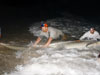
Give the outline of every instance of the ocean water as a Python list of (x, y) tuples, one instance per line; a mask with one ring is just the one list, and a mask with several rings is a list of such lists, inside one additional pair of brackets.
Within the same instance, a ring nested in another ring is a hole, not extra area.
[[(47, 48), (43, 49), (37, 49), (33, 51), (33, 49), (27, 50), (27, 52), (22, 53), (20, 52), (15, 56), (24, 59), (24, 64), (17, 65), (15, 68), (15, 70), (13, 70), (9, 73), (5, 73), (4, 75), (100, 75), (100, 64), (97, 60), (98, 53), (100, 50), (90, 49), (81, 49), (83, 50), (77, 49), (70, 49), (60, 48), (56, 49), (52, 48)], [(35, 55), (36, 54), (38, 55)]]
[[(8, 65), (10, 64), (6, 63), (7, 66), (6, 66), (4, 66), (4, 68), (1, 73), (4, 75), (100, 75), (100, 64), (97, 60), (97, 57), (100, 51), (98, 47), (98, 49), (94, 48), (90, 48), (86, 49), (87, 48), (79, 49), (68, 49), (60, 47), (56, 48), (31, 48), (33, 47), (26, 49), (22, 51), (18, 51), (8, 50), (8, 52), (11, 51), (11, 52), (5, 55), (7, 57), (6, 55), (10, 56), (9, 57), (10, 60), (13, 60), (8, 62), (11, 63), (11, 66), (8, 66)], [(66, 17), (65, 17), (50, 19), (47, 20), (48, 25), (59, 29), (63, 31), (66, 35), (69, 35), (69, 37), (74, 39), (78, 39), (83, 33), (89, 30), (89, 28), (96, 26), (95, 27), (98, 31), (99, 29), (99, 25), (94, 25), (85, 21), (85, 20), (79, 17), (74, 16), (70, 15), (66, 15)], [(32, 24), (31, 25), (29, 28), (29, 32), (33, 34), (34, 34), (34, 36), (38, 35), (38, 33), (40, 30), (40, 22), (36, 22)], [(9, 60), (7, 59), (5, 59), (4, 56), (4, 54), (0, 53), (0, 55), (2, 55), (4, 60), (7, 61)], [(30, 40), (34, 42), (36, 38), (33, 37), (33, 40)], [(31, 44), (28, 41), (27, 45)], [(14, 43), (16, 44), (17, 43), (13, 41), (13, 43)], [(5, 69), (8, 68), (6, 71)], [(26, 45), (27, 44), (23, 45), (26, 46)], [(13, 57), (14, 58), (10, 58), (11, 57)], [(23, 38), (25, 38), (24, 36)], [(70, 40), (72, 39), (68, 39)], [(2, 67), (3, 69), (3, 65)]]

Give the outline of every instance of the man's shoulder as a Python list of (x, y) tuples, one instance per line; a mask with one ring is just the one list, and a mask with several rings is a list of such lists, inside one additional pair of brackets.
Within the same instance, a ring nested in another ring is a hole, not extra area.
[(48, 30), (60, 30), (54, 27), (48, 27)]
[(48, 29), (57, 29), (53, 27), (52, 27), (48, 27)]
[(97, 31), (94, 32), (97, 34), (99, 34), (99, 32)]
[(85, 34), (90, 34), (90, 31), (86, 31), (88, 32), (85, 32)]
[(54, 31), (59, 30), (53, 27), (48, 27), (49, 32), (50, 31)]
[(48, 27), (48, 31), (51, 32), (63, 33), (62, 30), (52, 27)]

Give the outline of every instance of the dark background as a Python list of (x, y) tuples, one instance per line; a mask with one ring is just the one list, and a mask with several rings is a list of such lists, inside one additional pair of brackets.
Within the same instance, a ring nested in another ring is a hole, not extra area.
[(99, 9), (100, 5), (99, 2), (95, 0), (91, 1), (93, 0), (1, 0), (0, 3), (0, 26), (16, 26), (14, 27), (19, 26), (25, 26), (29, 25), (33, 22), (49, 19), (49, 18), (60, 17), (60, 12), (68, 12), (75, 15), (80, 16), (81, 16), (87, 20), (91, 21), (91, 22), (99, 24), (100, 14), (100, 7)]
[(29, 31), (28, 32), (30, 26), (35, 22), (39, 22), (43, 20), (46, 20), (58, 17), (62, 17), (61, 13), (65, 13), (65, 14), (69, 13), (76, 16), (80, 16), (84, 18), (85, 20), (90, 22), (92, 25), (92, 23), (97, 26), (98, 25), (100, 24), (100, 7), (99, 9), (100, 5), (99, 2), (95, 0), (91, 1), (93, 0), (0, 0), (0, 26), (2, 30), (2, 38), (0, 38), (0, 41), (4, 42), (15, 41), (19, 43), (24, 42), (28, 43), (30, 41), (28, 40), (33, 40), (33, 38), (35, 39), (32, 33), (32, 36)]

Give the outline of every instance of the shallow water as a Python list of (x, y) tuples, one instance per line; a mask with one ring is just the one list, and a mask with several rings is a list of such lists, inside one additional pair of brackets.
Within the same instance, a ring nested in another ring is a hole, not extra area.
[[(2, 39), (1, 37), (0, 42), (12, 45), (19, 46), (23, 46), (27, 45), (30, 41), (31, 39), (32, 41), (33, 36), (29, 34), (28, 30), (26, 31), (25, 31), (27, 29), (24, 28), (25, 30), (20, 30), (18, 32), (18, 29), (16, 27), (14, 32), (11, 28), (4, 27), (7, 29), (6, 32), (4, 28), (4, 32), (2, 29)], [(15, 55), (17, 51), (10, 49), (0, 45), (0, 75), (4, 74), (5, 72), (9, 72), (14, 69), (17, 65), (22, 63), (24, 61), (20, 58), (16, 58), (16, 55)]]
[[(13, 50), (0, 46), (0, 61), (1, 59), (0, 66), (0, 74), (7, 75), (100, 75), (100, 65), (97, 61), (97, 57), (100, 50), (98, 49), (90, 48), (92, 49), (74, 49), (56, 48), (47, 48), (43, 49), (39, 48), (32, 48), (21, 51), (18, 50), (18, 51)], [(73, 17), (74, 16), (70, 16), (68, 17), (58, 18), (47, 20), (47, 22), (49, 25), (50, 26), (55, 27), (62, 30), (62, 31), (68, 35), (69, 39), (66, 40), (78, 39), (84, 32), (88, 31), (91, 26), (92, 25), (87, 25), (90, 24), (84, 21), (86, 20), (81, 20), (81, 18)], [(29, 42), (31, 41), (35, 42), (36, 37), (29, 33), (28, 30), (26, 31), (21, 31), (21, 34), (19, 30), (18, 34), (17, 31), (16, 34), (11, 32), (12, 34), (5, 35), (6, 37), (1, 40), (1, 42), (8, 43), (12, 45), (21, 46), (25, 46), (31, 43)], [(40, 22), (33, 23), (29, 30), (32, 33), (34, 33), (34, 35), (38, 35), (38, 33), (40, 26)], [(97, 29), (98, 30), (99, 30), (99, 26), (97, 24), (97, 26), (95, 25)], [(18, 30), (14, 30), (16, 31)]]
[(33, 52), (33, 48), (32, 50), (27, 50), (27, 54), (25, 51), (24, 54), (22, 57), (21, 56), (18, 57), (22, 58), (25, 58), (24, 64), (18, 65), (14, 68), (16, 69), (11, 71), (13, 72), (9, 73), (5, 73), (4, 75), (29, 75), (27, 74), (32, 75), (99, 75), (100, 73), (100, 64), (98, 63), (96, 58), (98, 54), (98, 51), (93, 49), (94, 50), (85, 49), (81, 50), (77, 49), (66, 49), (62, 48), (62, 49), (47, 48), (45, 49), (38, 49), (34, 51)]

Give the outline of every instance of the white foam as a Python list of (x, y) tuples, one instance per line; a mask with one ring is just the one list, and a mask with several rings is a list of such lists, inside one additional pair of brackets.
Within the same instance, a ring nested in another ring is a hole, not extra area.
[[(20, 65), (16, 66), (15, 71), (13, 69), (13, 71), (9, 73), (5, 73), (4, 75), (100, 75), (100, 65), (96, 60), (96, 56), (98, 55), (97, 50), (91, 50), (87, 49), (87, 50), (69, 49), (70, 50), (66, 49), (60, 49), (46, 48), (48, 49), (41, 50), (41, 49), (36, 51), (37, 53), (43, 55), (39, 57), (35, 57), (31, 58), (31, 60), (25, 65)], [(73, 20), (73, 18), (70, 19), (66, 18), (58, 18), (56, 19), (48, 20), (47, 22), (49, 25), (50, 26), (56, 27), (60, 29), (64, 32), (69, 34), (73, 37), (75, 37), (79, 38), (85, 31), (89, 30), (89, 26), (90, 27), (86, 22), (82, 22), (78, 20)], [(33, 26), (30, 27), (30, 32), (37, 36), (38, 36), (38, 32), (40, 27), (40, 23), (38, 22), (39, 23), (34, 23)], [(21, 54), (17, 54), (18, 56)], [(83, 25), (88, 25), (86, 26)]]
[(18, 71), (13, 71), (9, 74), (4, 74), (7, 75), (100, 75), (100, 67), (98, 67), (98, 64), (96, 60), (90, 56), (90, 58), (87, 58), (89, 54), (92, 54), (92, 56), (94, 56), (93, 54), (96, 53), (97, 54), (94, 50), (94, 53), (89, 52), (92, 50), (88, 50), (88, 53), (87, 50), (81, 51), (83, 50), (79, 51), (75, 49), (67, 50), (62, 49), (64, 50), (55, 50), (47, 48), (48, 49), (42, 50), (37, 50), (42, 52), (39, 53), (43, 52), (42, 53), (42, 56), (41, 56), (37, 58), (33, 57), (30, 61), (31, 62), (23, 66), (21, 65), (17, 66), (16, 69)]

